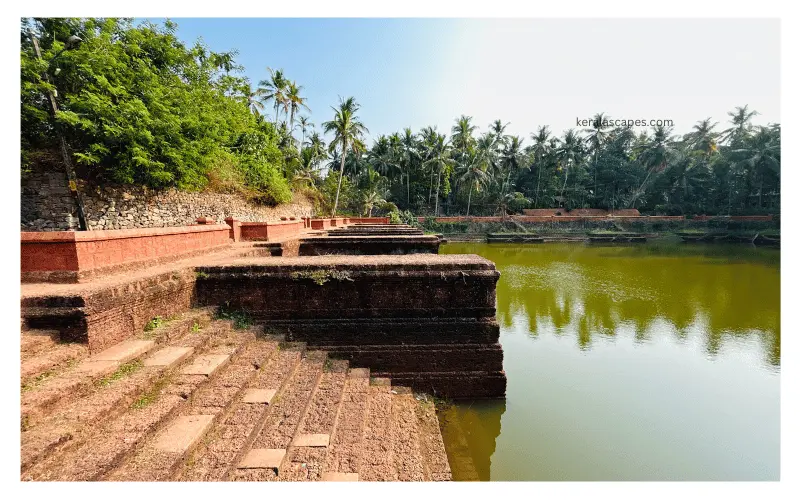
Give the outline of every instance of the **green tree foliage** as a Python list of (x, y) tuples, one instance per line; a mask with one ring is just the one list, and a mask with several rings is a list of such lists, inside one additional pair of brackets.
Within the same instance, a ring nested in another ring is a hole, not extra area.
[[(281, 203), (291, 199), (286, 175), (286, 166), (274, 125), (261, 119), (259, 112), (263, 107), (246, 79), (230, 75), (238, 69), (233, 59), (234, 53), (221, 54), (210, 51), (201, 43), (186, 47), (176, 36), (176, 24), (167, 21), (163, 26), (146, 23), (136, 25), (129, 19), (35, 19), (23, 21), (21, 32), (21, 95), (23, 160), (33, 153), (55, 147), (56, 139), (46, 108), (45, 91), (55, 89), (60, 110), (57, 117), (73, 155), (89, 180), (163, 188), (198, 189), (205, 188), (214, 176), (242, 180), (245, 188), (266, 203)], [(74, 34), (83, 40), (78, 47), (65, 51), (65, 41)], [(43, 59), (36, 58), (30, 35), (31, 29), (39, 40)], [(228, 169), (224, 172), (215, 172), (216, 168)], [(51, 84), (43, 76), (49, 74)]]
[(455, 121), (449, 138), (428, 126), (415, 133), (409, 129), (376, 139), (369, 150), (349, 151), (344, 161), (339, 155), (333, 169), (343, 161), (345, 175), (357, 189), (363, 189), (364, 172), (373, 171), (385, 179), (386, 199), (393, 202), (401, 212), (407, 210), (420, 215), (490, 215), (519, 213), (526, 208), (560, 207), (565, 209), (588, 208), (616, 209), (635, 208), (649, 214), (735, 214), (780, 213), (780, 125), (754, 127), (749, 122), (757, 113), (743, 106), (730, 113), (730, 127), (720, 132), (710, 119), (700, 120), (686, 136), (676, 136), (671, 127), (660, 126), (638, 133), (629, 127), (609, 127), (601, 122), (607, 115), (599, 112), (595, 117), (599, 122), (584, 130), (569, 129), (561, 137), (553, 136), (548, 127), (541, 127), (530, 136), (530, 141), (505, 133), (506, 124), (500, 120), (493, 121), (482, 134), (469, 116), (461, 116)]

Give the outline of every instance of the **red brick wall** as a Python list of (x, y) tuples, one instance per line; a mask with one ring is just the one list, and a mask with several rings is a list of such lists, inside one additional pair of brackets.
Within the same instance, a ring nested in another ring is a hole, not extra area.
[(331, 219), (311, 219), (310, 224), (311, 222), (311, 228), (316, 230), (320, 230), (329, 229), (331, 226)]
[(244, 241), (274, 241), (301, 234), (305, 223), (301, 220), (293, 221), (267, 222), (241, 222), (241, 239)]
[(101, 231), (21, 232), (21, 273), (71, 272), (76, 273), (117, 268), (122, 265), (174, 258), (225, 245), (231, 242), (229, 225), (212, 225)]
[(638, 209), (620, 209), (612, 211), (601, 209), (588, 209), (590, 208), (574, 209), (568, 212), (566, 209), (552, 208), (545, 209), (523, 209), (523, 216), (557, 216), (555, 212), (560, 212), (562, 216), (587, 216), (602, 217), (611, 215), (616, 216), (639, 216), (641, 215)]
[(638, 209), (619, 209), (611, 212), (610, 213), (611, 215), (618, 216), (639, 216), (641, 215)]
[(557, 209), (553, 208), (553, 209), (547, 208), (549, 209), (524, 209), (523, 214), (527, 216), (554, 216), (557, 211), (562, 213), (562, 214), (566, 213), (566, 209)]
[(230, 225), (230, 238), (235, 242), (241, 241), (241, 222), (230, 217), (225, 219), (226, 224)]

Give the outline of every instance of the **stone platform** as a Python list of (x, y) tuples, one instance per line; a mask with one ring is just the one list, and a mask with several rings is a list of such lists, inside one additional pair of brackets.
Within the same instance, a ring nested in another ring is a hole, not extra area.
[(290, 340), (306, 342), (311, 348), (328, 349), (357, 366), (369, 367), (381, 376), (392, 375), (413, 388), (455, 398), (504, 397), (506, 380), (502, 368), (502, 350), (498, 343), (499, 329), (495, 319), (495, 288), (499, 275), (493, 263), (478, 256), (425, 254), (364, 256), (271, 257), (267, 250), (253, 244), (239, 244), (225, 251), (130, 274), (109, 276), (86, 284), (25, 284), (22, 288), (21, 312), (25, 329), (57, 330), (61, 341), (84, 343), (95, 353), (142, 331), (153, 318), (165, 319), (197, 306), (210, 306), (242, 312)]
[(325, 233), (303, 238), (299, 241), (299, 255), (303, 256), (326, 255), (395, 255), (425, 253), (437, 254), (442, 239), (436, 235), (425, 235), (421, 229), (402, 224), (355, 224), (355, 225), (328, 230)]
[(495, 289), (499, 274), (492, 262), (474, 255), (418, 255), (347, 256), (325, 256), (272, 259), (242, 258), (223, 265), (198, 267), (195, 301), (198, 306), (220, 305), (232, 311), (244, 312), (266, 325), (268, 332), (285, 334), (288, 340), (297, 340), (349, 360), (353, 366), (369, 367), (376, 373), (401, 380), (404, 385), (453, 398), (495, 398), (504, 396), (506, 381), (502, 366), (502, 347), (498, 344), (499, 328), (495, 319)]

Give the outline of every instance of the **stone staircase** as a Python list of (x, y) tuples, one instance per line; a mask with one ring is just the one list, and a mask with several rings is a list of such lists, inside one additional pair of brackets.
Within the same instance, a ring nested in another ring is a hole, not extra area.
[(236, 329), (233, 321), (213, 319), (210, 309), (195, 309), (98, 353), (89, 353), (85, 345), (60, 343), (55, 332), (31, 330), (22, 332), (22, 388), (21, 479), (31, 481), (400, 481), (451, 480), (451, 475), (433, 404), (403, 387), (392, 387), (389, 379), (371, 377), (368, 369), (350, 368), (347, 361), (328, 358), (327, 351), (307, 351), (304, 343), (284, 342), (282, 337), (266, 336), (258, 328)]

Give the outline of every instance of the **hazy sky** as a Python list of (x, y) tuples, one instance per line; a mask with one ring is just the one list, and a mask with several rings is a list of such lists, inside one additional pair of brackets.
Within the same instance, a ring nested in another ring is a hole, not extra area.
[(338, 96), (354, 96), (362, 106), (360, 115), (373, 137), (410, 127), (415, 131), (432, 124), (449, 134), (453, 121), (461, 114), (472, 116), (482, 132), (496, 118), (510, 123), (507, 132), (527, 138), (539, 125), (549, 125), (556, 134), (575, 126), (576, 117), (588, 118), (598, 112), (625, 119), (674, 119), (676, 133), (685, 133), (699, 120), (710, 116), (725, 129), (728, 111), (745, 104), (760, 112), (755, 123), (780, 122), (780, 24), (778, 20), (622, 19), (235, 19), (177, 19), (179, 36), (189, 43), (201, 36), (213, 51), (239, 50), (238, 60), (253, 83), (267, 77), (266, 67), (282, 68), (287, 76), (303, 86), (316, 125), (331, 118)]

